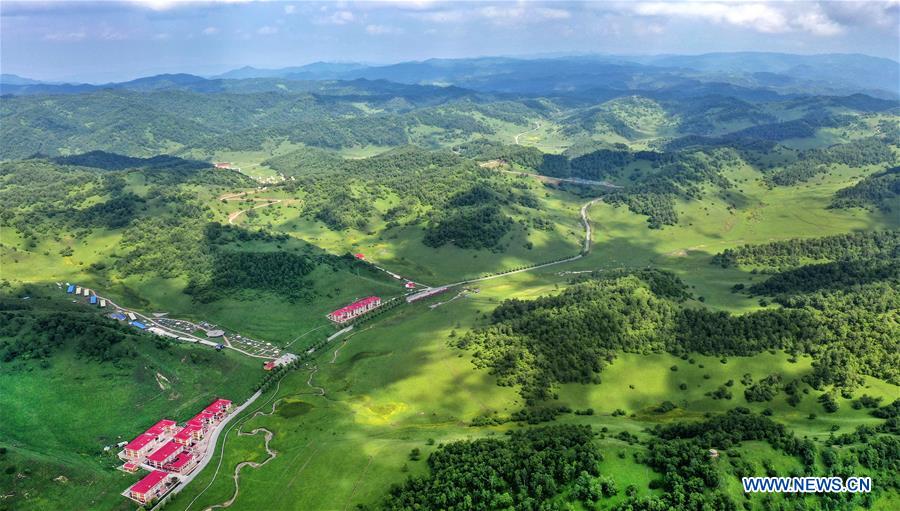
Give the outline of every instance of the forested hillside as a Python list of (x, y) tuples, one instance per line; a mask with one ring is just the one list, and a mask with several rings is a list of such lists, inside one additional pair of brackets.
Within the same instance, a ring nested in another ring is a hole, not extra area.
[[(647, 273), (622, 277), (602, 277), (573, 285), (560, 294), (526, 302), (514, 300), (503, 303), (491, 313), (490, 324), (465, 335), (455, 345), (472, 351), (477, 366), (489, 368), (501, 385), (520, 385), (522, 394), (532, 402), (551, 398), (555, 384), (570, 382), (588, 383), (600, 380), (603, 368), (620, 352), (646, 353), (665, 350), (678, 356), (694, 352), (718, 356), (749, 356), (772, 348), (817, 355), (815, 385), (833, 384), (853, 390), (864, 373), (900, 384), (897, 372), (900, 332), (896, 327), (900, 305), (896, 287), (900, 277), (896, 260), (888, 267), (841, 273), (841, 279), (822, 271), (795, 277), (778, 274), (750, 290), (758, 294), (780, 294), (780, 308), (736, 315), (680, 305), (684, 286), (676, 281), (663, 287), (658, 282), (671, 280), (670, 276)], [(846, 331), (849, 320), (854, 326), (851, 333)], [(866, 302), (865, 310), (854, 306)], [(801, 286), (791, 286), (790, 282), (800, 282)]]

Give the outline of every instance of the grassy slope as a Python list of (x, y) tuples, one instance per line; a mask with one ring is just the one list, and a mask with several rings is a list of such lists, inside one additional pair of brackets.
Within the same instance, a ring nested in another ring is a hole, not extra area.
[[(59, 241), (47, 236), (32, 250), (23, 250), (21, 241), (12, 229), (3, 229), (3, 246), (0, 250), (4, 278), (23, 283), (74, 282), (87, 286), (125, 306), (136, 308), (145, 312), (169, 312), (173, 317), (209, 321), (246, 335), (277, 343), (287, 343), (311, 329), (326, 326), (293, 347), (298, 350), (333, 332), (325, 314), (362, 296), (374, 294), (386, 297), (399, 295), (403, 290), (402, 285), (379, 272), (363, 272), (359, 274), (342, 271), (336, 273), (324, 268), (317, 269), (309, 276), (319, 297), (311, 303), (291, 303), (280, 296), (264, 292), (236, 294), (230, 291), (223, 293), (223, 299), (207, 304), (198, 304), (182, 291), (187, 284), (186, 278), (163, 278), (150, 275), (127, 275), (120, 277), (105, 277), (90, 270), (91, 264), (103, 261), (108, 263), (115, 254), (120, 253), (121, 230), (95, 229), (81, 240), (63, 235)], [(228, 212), (246, 207), (236, 202), (224, 204), (216, 200), (218, 194), (197, 187), (193, 190), (205, 201), (214, 207), (215, 220), (226, 224)], [(303, 251), (312, 248), (298, 239), (278, 244), (284, 249)], [(256, 242), (233, 248), (263, 250), (273, 250), (271, 244)], [(65, 258), (58, 253), (62, 247), (72, 247), (73, 255)]]
[[(296, 205), (284, 202), (257, 210), (254, 217), (241, 217), (240, 224), (249, 227), (270, 225), (275, 229), (306, 241), (335, 254), (362, 252), (372, 261), (402, 275), (431, 286), (573, 255), (578, 252), (583, 233), (579, 218), (580, 199), (567, 193), (541, 188), (534, 182), (529, 182), (536, 194), (542, 199), (548, 219), (554, 224), (550, 231), (531, 230), (527, 237), (518, 223), (500, 242), (506, 249), (501, 255), (485, 250), (462, 249), (448, 244), (436, 250), (421, 244), (424, 230), (417, 226), (401, 226), (386, 231), (386, 223), (380, 218), (372, 218), (367, 232), (350, 229), (343, 231), (332, 231), (320, 222), (300, 217)], [(243, 201), (217, 205), (223, 216), (248, 207)], [(374, 205), (382, 212), (400, 203), (400, 197), (391, 197)], [(281, 192), (260, 192), (257, 197), (289, 198)], [(525, 247), (526, 240), (533, 244), (532, 250)], [(514, 220), (521, 217), (513, 214)]]

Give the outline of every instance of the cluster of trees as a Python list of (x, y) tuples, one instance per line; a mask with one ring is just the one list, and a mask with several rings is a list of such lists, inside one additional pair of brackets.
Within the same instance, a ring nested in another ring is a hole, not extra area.
[(479, 183), (465, 191), (454, 195), (442, 206), (443, 212), (437, 214), (436, 218), (426, 230), (423, 243), (431, 247), (438, 247), (450, 242), (461, 248), (495, 248), (503, 236), (508, 233), (514, 223), (510, 217), (503, 213), (501, 206), (517, 204), (532, 208), (539, 208), (539, 203), (532, 193), (526, 191), (517, 191), (507, 186), (491, 187), (484, 183)]
[(682, 302), (692, 297), (689, 287), (676, 275), (670, 271), (657, 269), (615, 270), (600, 272), (592, 272), (588, 274), (581, 274), (570, 280), (570, 284), (578, 283), (603, 278), (610, 278), (631, 275), (636, 276), (646, 283), (650, 290), (657, 296), (671, 299), (678, 302)]
[(738, 446), (741, 442), (753, 440), (767, 441), (775, 447), (793, 454), (803, 451), (814, 451), (814, 446), (809, 441), (798, 441), (781, 425), (764, 416), (756, 415), (744, 408), (736, 408), (728, 412), (699, 422), (686, 423), (682, 422), (666, 426), (658, 426), (653, 430), (654, 440), (648, 443), (647, 451), (638, 457), (638, 461), (662, 473), (662, 478), (653, 482), (652, 486), (663, 490), (662, 496), (640, 499), (632, 497), (614, 508), (621, 511), (681, 510), (710, 509), (733, 510), (738, 507), (721, 489), (723, 478), (713, 458), (709, 455), (709, 448), (726, 449)]
[(80, 313), (68, 311), (21, 309), (8, 310), (4, 303), (0, 303), (0, 332), (0, 360), (7, 363), (17, 360), (40, 360), (48, 358), (61, 349), (71, 348), (78, 356), (101, 362), (118, 362), (130, 360), (135, 354), (134, 342), (138, 341), (137, 334), (113, 321), (106, 320), (91, 313)]
[(850, 260), (806, 265), (774, 274), (762, 282), (750, 286), (748, 290), (751, 294), (764, 295), (796, 294), (831, 289), (847, 289), (856, 286), (879, 282), (892, 282), (900, 284), (900, 257), (888, 259), (870, 259)]
[[(551, 398), (555, 384), (566, 382), (590, 383), (598, 381), (603, 367), (621, 351), (641, 353), (666, 351), (678, 355), (695, 352), (711, 355), (751, 355), (771, 348), (814, 354), (816, 358), (808, 382), (815, 387), (832, 384), (851, 390), (860, 383), (864, 374), (873, 375), (891, 382), (899, 382), (900, 335), (895, 316), (900, 307), (897, 287), (887, 282), (855, 286), (852, 290), (822, 291), (778, 298), (783, 307), (738, 315), (696, 307), (683, 307), (676, 299), (655, 293), (640, 274), (629, 276), (609, 275), (578, 283), (559, 294), (528, 301), (507, 300), (495, 309), (488, 325), (473, 330), (454, 341), (458, 347), (472, 350), (476, 366), (489, 368), (501, 385), (519, 385), (524, 397), (533, 402)], [(750, 394), (764, 396), (770, 384), (754, 389)]]
[(762, 244), (749, 244), (733, 249), (727, 249), (713, 256), (712, 263), (726, 268), (740, 265), (776, 269), (796, 267), (809, 262), (822, 262), (855, 259), (884, 258), (897, 257), (900, 253), (900, 231), (870, 231), (813, 238), (798, 238)]
[(632, 173), (632, 183), (623, 189), (605, 193), (604, 200), (613, 204), (624, 204), (634, 213), (648, 216), (648, 227), (658, 229), (668, 225), (674, 225), (679, 221), (675, 208), (675, 199), (696, 200), (704, 196), (703, 185), (707, 184), (719, 190), (727, 190), (734, 185), (721, 173), (725, 167), (737, 161), (737, 156), (733, 151), (725, 149), (707, 151), (685, 151), (668, 158), (662, 157), (651, 161), (657, 169), (650, 173)]
[[(745, 151), (765, 152), (771, 150), (777, 143), (792, 139), (814, 137), (818, 128), (840, 126), (851, 122), (852, 117), (814, 114), (790, 121), (770, 122), (773, 118), (760, 112), (753, 112), (754, 115), (743, 115), (755, 125), (737, 131), (714, 137), (710, 136), (690, 135), (678, 138), (666, 144), (667, 150), (677, 150), (693, 147), (730, 147)], [(740, 111), (751, 106), (746, 104), (741, 105), (736, 113), (740, 115)], [(726, 121), (738, 118), (733, 116), (732, 119), (721, 119)], [(733, 109), (736, 105), (727, 105)]]
[(778, 374), (770, 374), (759, 381), (752, 384), (744, 390), (745, 398), (748, 402), (759, 402), (770, 401), (783, 389), (782, 377)]
[(492, 438), (454, 442), (442, 445), (427, 458), (429, 472), (426, 476), (411, 477), (402, 485), (392, 487), (381, 507), (394, 510), (427, 509), (512, 509), (527, 511), (536, 511), (568, 486), (577, 482), (578, 494), (588, 500), (597, 500), (593, 486), (596, 480), (600, 494), (613, 494), (613, 487), (608, 481), (595, 479), (599, 474), (598, 466), (603, 457), (593, 443), (594, 434), (589, 426), (567, 425), (550, 426), (511, 431), (506, 440)]
[(886, 212), (891, 212), (891, 203), (900, 196), (900, 167), (893, 167), (868, 176), (852, 186), (837, 191), (831, 205), (832, 208), (874, 207)]
[[(860, 426), (855, 432), (831, 438), (828, 445), (818, 446), (810, 440), (798, 438), (783, 426), (764, 415), (756, 415), (741, 406), (725, 413), (694, 422), (682, 422), (656, 427), (651, 431), (653, 438), (647, 445), (647, 450), (635, 459), (662, 474), (661, 478), (650, 482), (650, 488), (662, 489), (662, 495), (643, 498), (631, 496), (614, 507), (617, 511), (657, 511), (663, 509), (677, 511), (704, 509), (736, 510), (739, 506), (723, 490), (727, 478), (765, 475), (802, 476), (850, 476), (869, 475), (879, 482), (879, 489), (870, 494), (830, 493), (794, 497), (775, 503), (770, 496), (761, 497), (763, 509), (808, 509), (810, 505), (824, 509), (846, 509), (869, 508), (880, 495), (898, 490), (895, 475), (900, 465), (900, 442), (896, 414), (878, 426)], [(764, 460), (761, 467), (749, 459), (745, 459), (740, 450), (741, 444), (748, 441), (764, 441), (777, 450), (800, 461), (802, 468), (788, 473), (777, 472), (770, 460)], [(743, 504), (744, 509), (756, 508), (751, 501), (758, 497), (749, 497)], [(719, 457), (711, 457), (709, 449), (717, 449)], [(849, 446), (844, 449), (834, 449), (831, 445)]]
[(437, 248), (447, 243), (451, 243), (461, 248), (472, 249), (494, 248), (510, 230), (514, 223), (512, 219), (503, 213), (497, 203), (479, 206), (457, 207), (441, 215), (435, 223), (427, 228), (423, 241), (426, 246)]
[(892, 164), (896, 162), (897, 158), (891, 145), (896, 144), (896, 140), (892, 140), (881, 137), (868, 137), (843, 144), (839, 144), (826, 148), (801, 151), (797, 156), (797, 161), (767, 176), (767, 180), (772, 184), (780, 186), (788, 186), (803, 182), (817, 175), (828, 171), (830, 165), (845, 165), (851, 167), (860, 167), (883, 164)]
[(219, 250), (213, 254), (211, 274), (207, 280), (191, 280), (184, 291), (194, 296), (198, 301), (207, 302), (221, 298), (220, 294), (231, 290), (254, 289), (271, 291), (295, 300), (309, 296), (309, 283), (304, 279), (316, 266), (315, 262), (309, 257), (288, 252), (277, 251), (269, 252), (258, 252)]

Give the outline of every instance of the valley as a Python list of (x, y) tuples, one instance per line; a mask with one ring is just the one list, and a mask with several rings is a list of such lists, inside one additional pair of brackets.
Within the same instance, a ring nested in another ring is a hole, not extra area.
[[(414, 78), (435, 63), (410, 65), (391, 79), (391, 66), (343, 70), (352, 75), (298, 80), (281, 77), (212, 78), (160, 76), (98, 88), (31, 84), (3, 87), (0, 159), (0, 407), (9, 413), (0, 426), (0, 509), (134, 509), (119, 493), (140, 478), (115, 469), (119, 459), (103, 448), (135, 436), (164, 414), (181, 423), (214, 398), (224, 397), (239, 407), (211, 440), (201, 466), (161, 505), (151, 501), (144, 509), (571, 509), (577, 510), (736, 509), (896, 509), (900, 502), (897, 483), (900, 340), (900, 124), (896, 95), (864, 90), (847, 77), (826, 91), (788, 81), (782, 88), (761, 85), (757, 74), (723, 76), (653, 66), (563, 59), (536, 62), (499, 59), (492, 74), (475, 61), (444, 63), (450, 87)], [(745, 494), (740, 478), (747, 475), (835, 475), (871, 476), (876, 490), (863, 494)], [(104, 310), (64, 292), (71, 281), (109, 304)], [(359, 302), (376, 305), (342, 323), (328, 313)], [(106, 317), (116, 310), (152, 332)], [(265, 371), (262, 363), (289, 355), (298, 357)], [(513, 83), (506, 72), (532, 77)]]

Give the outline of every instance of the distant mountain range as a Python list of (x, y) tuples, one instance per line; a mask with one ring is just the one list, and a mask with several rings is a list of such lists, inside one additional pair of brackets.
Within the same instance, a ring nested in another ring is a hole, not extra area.
[(550, 96), (585, 95), (617, 95), (624, 91), (654, 91), (702, 89), (706, 92), (741, 90), (744, 97), (750, 89), (767, 96), (771, 94), (804, 94), (847, 95), (860, 93), (886, 99), (900, 99), (900, 64), (892, 60), (855, 54), (796, 55), (791, 54), (743, 52), (695, 55), (615, 56), (580, 56), (530, 59), (499, 57), (455, 59), (434, 59), (380, 66), (368, 66), (363, 64), (319, 62), (307, 65), (277, 69), (260, 69), (248, 66), (210, 77), (187, 74), (166, 74), (140, 78), (126, 82), (102, 84), (51, 84), (14, 75), (0, 75), (0, 94), (76, 93), (105, 89), (120, 89), (137, 91), (186, 90), (201, 92), (315, 91), (319, 81), (383, 80), (400, 84), (454, 86), (479, 92)]

